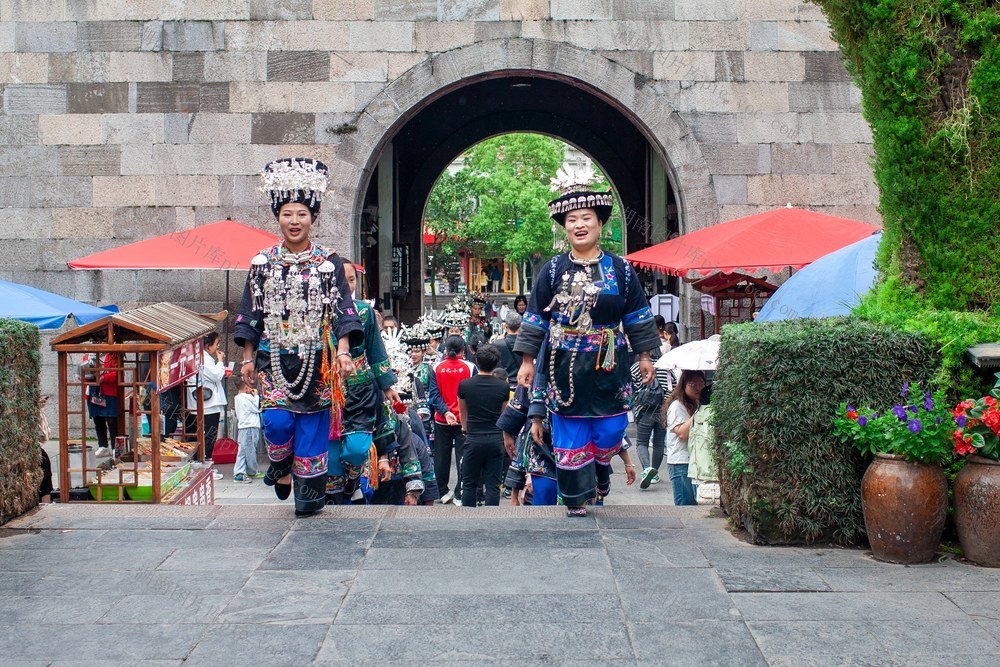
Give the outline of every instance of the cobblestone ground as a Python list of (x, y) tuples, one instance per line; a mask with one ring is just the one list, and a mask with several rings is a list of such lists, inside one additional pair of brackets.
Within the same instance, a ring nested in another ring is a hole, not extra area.
[(4, 665), (134, 664), (521, 665), (587, 664), (756, 665), (995, 665), (1000, 663), (1000, 572), (945, 559), (930, 565), (907, 567), (875, 563), (864, 550), (824, 548), (766, 548), (741, 543), (707, 507), (612, 506), (596, 509), (585, 519), (566, 519), (557, 508), (327, 508), (321, 516), (295, 521), (289, 505), (240, 505), (206, 507), (49, 505), (0, 528), (0, 661)]

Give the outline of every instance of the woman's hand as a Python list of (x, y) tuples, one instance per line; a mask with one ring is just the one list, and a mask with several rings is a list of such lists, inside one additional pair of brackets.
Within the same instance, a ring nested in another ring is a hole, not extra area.
[(255, 369), (255, 363), (251, 362), (242, 364), (240, 370), (240, 377), (246, 385), (253, 387), (256, 385), (257, 377)]
[(391, 406), (401, 401), (397, 392), (394, 388), (390, 387), (383, 392), (386, 400), (390, 402)]
[(388, 460), (389, 459), (378, 459), (377, 475), (379, 482), (385, 482), (391, 480), (392, 470)]
[(541, 419), (536, 419), (532, 421), (531, 428), (531, 435), (535, 443), (540, 446), (543, 446), (543, 427)]
[(626, 476), (626, 485), (631, 486), (635, 482), (636, 478), (636, 473), (635, 466), (631, 464), (626, 464), (625, 468)]
[(353, 360), (349, 353), (338, 353), (337, 358), (337, 363), (340, 374), (345, 377), (353, 374), (355, 370)]
[(518, 384), (523, 387), (530, 389), (534, 375), (534, 361), (526, 356), (523, 359), (517, 375)]
[(506, 452), (509, 457), (514, 458), (516, 454), (516, 444), (515, 440), (511, 435), (506, 432), (502, 432), (504, 443), (504, 447)]
[(650, 359), (648, 356), (641, 357), (639, 361), (639, 368), (641, 379), (643, 385), (650, 385), (655, 378), (655, 373), (652, 361)]
[(418, 503), (418, 494), (414, 491), (410, 491), (405, 494), (404, 499), (404, 505), (409, 506), (416, 506)]

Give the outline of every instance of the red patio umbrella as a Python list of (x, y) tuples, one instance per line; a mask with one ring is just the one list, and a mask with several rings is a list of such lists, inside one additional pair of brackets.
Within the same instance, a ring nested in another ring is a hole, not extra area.
[[(230, 272), (236, 270), (249, 270), (251, 259), (263, 249), (278, 243), (277, 235), (228, 219), (174, 232), (117, 247), (68, 262), (69, 268), (83, 270), (131, 270), (142, 269), (175, 270), (192, 269), (225, 271), (225, 310), (230, 311)], [(228, 350), (228, 316), (224, 333)]]
[(117, 247), (68, 262), (69, 267), (75, 269), (162, 269), (245, 270), (250, 269), (250, 260), (262, 249), (277, 243), (278, 237), (274, 234), (231, 220), (222, 220), (186, 230), (182, 230)]
[(827, 254), (871, 235), (881, 228), (872, 225), (788, 206), (716, 225), (690, 233), (627, 255), (626, 259), (639, 266), (682, 277), (693, 271), (704, 276), (716, 271), (731, 273), (739, 271), (750, 272), (762, 269), (778, 272), (788, 267), (799, 269)]

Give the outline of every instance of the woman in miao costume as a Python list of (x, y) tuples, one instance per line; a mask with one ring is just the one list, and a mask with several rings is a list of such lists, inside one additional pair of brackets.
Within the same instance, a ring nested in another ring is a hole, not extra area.
[(354, 372), (350, 347), (362, 342), (363, 333), (343, 267), (343, 260), (334, 252), (309, 240), (329, 179), (327, 167), (316, 159), (286, 158), (269, 163), (262, 172), (262, 191), (268, 194), (283, 240), (253, 257), (234, 333), (235, 342), (243, 348), (241, 376), (251, 386), (260, 381), (263, 432), (270, 462), (264, 481), (275, 488), (277, 497), (284, 500), (294, 490), (295, 516), (309, 516), (324, 507), (328, 466), (343, 470), (343, 462), (359, 465), (368, 457), (368, 447), (356, 452), (345, 446), (335, 461), (329, 459), (330, 440), (340, 440), (344, 400), (342, 379)]
[[(585, 516), (585, 505), (610, 490), (610, 461), (621, 450), (630, 405), (631, 387), (626, 339), (638, 356), (643, 383), (649, 384), (655, 375), (648, 352), (659, 347), (660, 341), (651, 310), (634, 271), (621, 257), (600, 250), (600, 236), (603, 224), (611, 217), (614, 194), (589, 190), (596, 179), (590, 164), (575, 172), (560, 171), (559, 178), (552, 180), (563, 195), (549, 203), (550, 216), (564, 227), (570, 250), (553, 258), (543, 266), (534, 285), (514, 349), (524, 355), (518, 378), (519, 384), (530, 389), (536, 357), (546, 380), (546, 399), (551, 418), (552, 443), (557, 465), (558, 493), (570, 516)], [(541, 443), (542, 419), (538, 417), (531, 426)], [(549, 336), (548, 346), (542, 345), (546, 332)]]

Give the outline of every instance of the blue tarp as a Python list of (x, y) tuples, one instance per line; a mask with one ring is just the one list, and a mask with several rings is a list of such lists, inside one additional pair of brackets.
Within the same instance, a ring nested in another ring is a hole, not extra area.
[(97, 307), (29, 286), (0, 280), (0, 318), (18, 319), (35, 325), (42, 329), (57, 329), (63, 326), (67, 316), (72, 315), (79, 324), (86, 324), (119, 311), (117, 306)]
[(849, 314), (859, 300), (874, 284), (877, 278), (877, 272), (874, 266), (875, 256), (881, 236), (880, 232), (821, 257), (792, 276), (771, 296), (756, 318), (757, 322), (813, 317), (818, 318)]

